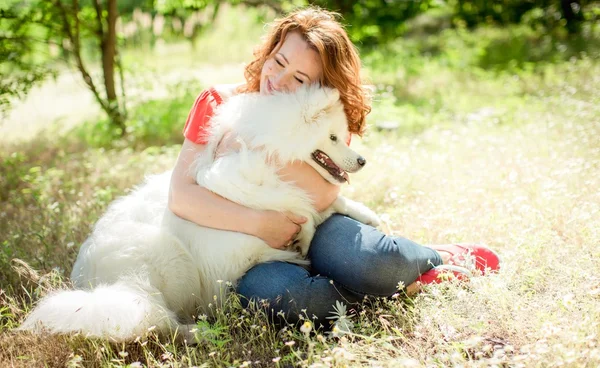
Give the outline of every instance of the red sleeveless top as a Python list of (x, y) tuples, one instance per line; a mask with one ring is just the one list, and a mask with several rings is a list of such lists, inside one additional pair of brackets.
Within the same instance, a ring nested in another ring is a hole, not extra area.
[(208, 143), (208, 125), (210, 120), (214, 114), (214, 110), (223, 102), (223, 99), (213, 87), (203, 91), (197, 98), (193, 106), (188, 115), (183, 131), (185, 138), (197, 144), (204, 144)]

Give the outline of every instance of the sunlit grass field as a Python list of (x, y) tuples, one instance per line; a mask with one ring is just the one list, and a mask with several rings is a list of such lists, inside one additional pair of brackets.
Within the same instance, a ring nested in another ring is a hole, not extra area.
[[(304, 328), (270, 326), (262, 312), (243, 310), (235, 299), (215, 308), (216, 319), (198, 321), (197, 344), (182, 344), (152, 336), (128, 345), (75, 336), (34, 336), (13, 332), (39, 298), (54, 288), (65, 287), (78, 248), (109, 203), (149, 175), (171, 168), (179, 149), (181, 126), (195, 95), (206, 83), (172, 85), (170, 98), (141, 101), (130, 122), (131, 138), (109, 144), (110, 132), (83, 128), (62, 136), (43, 132), (19, 143), (4, 141), (0, 153), (0, 366), (30, 367), (155, 366), (374, 366), (385, 367), (452, 366), (597, 367), (600, 363), (600, 63), (593, 56), (537, 65), (533, 70), (497, 69), (451, 64), (447, 59), (398, 57), (393, 68), (383, 68), (374, 56), (366, 56), (365, 74), (377, 88), (369, 132), (362, 140), (353, 139), (353, 148), (363, 153), (369, 163), (343, 190), (345, 195), (368, 204), (384, 218), (383, 230), (425, 244), (459, 242), (486, 243), (500, 253), (503, 262), (500, 274), (475, 278), (466, 284), (448, 283), (429, 287), (416, 297), (408, 298), (401, 292), (389, 299), (369, 300), (359, 308), (349, 305), (340, 325), (347, 328), (331, 333)], [(378, 130), (377, 124), (391, 121), (400, 125), (396, 130)], [(31, 266), (13, 261), (17, 257)]]

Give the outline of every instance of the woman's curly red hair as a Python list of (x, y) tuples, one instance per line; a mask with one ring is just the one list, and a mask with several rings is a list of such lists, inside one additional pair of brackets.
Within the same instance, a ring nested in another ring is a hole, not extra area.
[(275, 20), (263, 43), (254, 52), (255, 59), (245, 67), (245, 74), (246, 83), (239, 88), (237, 92), (258, 92), (260, 88), (260, 77), (263, 66), (267, 59), (276, 53), (289, 32), (299, 32), (307, 43), (320, 55), (323, 72), (321, 83), (322, 85), (338, 89), (345, 111), (351, 133), (360, 135), (364, 134), (366, 116), (371, 110), (370, 99), (366, 90), (362, 84), (360, 76), (361, 62), (357, 49), (350, 40), (342, 25), (337, 20), (338, 14), (315, 7), (307, 7), (291, 12), (283, 18)]

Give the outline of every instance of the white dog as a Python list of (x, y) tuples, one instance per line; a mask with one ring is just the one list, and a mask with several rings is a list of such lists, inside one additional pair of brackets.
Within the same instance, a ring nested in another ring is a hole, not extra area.
[[(154, 326), (159, 332), (168, 332), (174, 329), (190, 330), (181, 323), (192, 323), (199, 313), (210, 313), (208, 305), (224, 295), (226, 282), (236, 283), (252, 266), (262, 262), (283, 261), (306, 264), (305, 256), (317, 225), (336, 211), (368, 224), (376, 225), (380, 222), (375, 214), (363, 205), (341, 197), (324, 213), (317, 213), (307, 193), (277, 176), (278, 162), (302, 160), (310, 164), (332, 183), (341, 184), (348, 180), (348, 173), (357, 172), (366, 161), (347, 146), (348, 131), (347, 122), (337, 90), (307, 86), (294, 93), (263, 96), (248, 94), (234, 96), (221, 106), (211, 121), (211, 134), (207, 149), (197, 159), (194, 169), (197, 183), (230, 200), (251, 208), (290, 212), (307, 217), (293, 249), (280, 250), (269, 247), (263, 240), (246, 234), (202, 227), (178, 217), (167, 209), (170, 172), (151, 177), (139, 188), (112, 204), (96, 225), (92, 234), (81, 247), (71, 278), (78, 290), (56, 292), (43, 299), (22, 325), (22, 330), (36, 330), (42, 327), (53, 333), (81, 332), (89, 336), (107, 337), (117, 341), (127, 341), (143, 335)], [(241, 145), (241, 150), (216, 157), (214, 153), (224, 134), (229, 131), (235, 132)]]

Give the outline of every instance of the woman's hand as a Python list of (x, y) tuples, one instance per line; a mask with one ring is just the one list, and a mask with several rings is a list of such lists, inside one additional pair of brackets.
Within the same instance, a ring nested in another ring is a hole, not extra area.
[(294, 241), (301, 229), (300, 225), (308, 221), (305, 217), (296, 215), (288, 212), (284, 213), (268, 210), (262, 212), (262, 219), (259, 224), (255, 235), (263, 240), (271, 247), (277, 249), (282, 249), (290, 245)]

